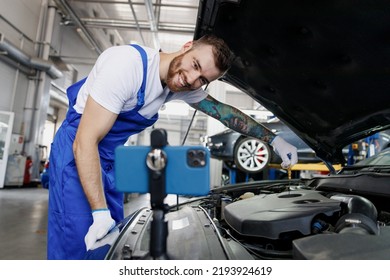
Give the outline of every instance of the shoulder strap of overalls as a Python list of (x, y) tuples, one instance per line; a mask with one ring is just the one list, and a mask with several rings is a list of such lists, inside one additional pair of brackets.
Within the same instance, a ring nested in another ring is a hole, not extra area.
[(138, 50), (141, 56), (143, 64), (143, 79), (140, 90), (138, 91), (137, 96), (137, 107), (142, 107), (144, 104), (144, 100), (146, 84), (147, 70), (147, 65), (148, 67), (147, 60), (147, 55), (144, 49), (138, 45), (132, 44), (130, 45), (132, 46)]

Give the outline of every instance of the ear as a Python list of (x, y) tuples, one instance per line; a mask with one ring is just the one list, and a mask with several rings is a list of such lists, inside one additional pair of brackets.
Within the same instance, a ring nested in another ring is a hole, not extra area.
[(192, 48), (193, 44), (193, 41), (189, 41), (183, 45), (181, 50), (182, 52), (183, 53), (187, 51)]

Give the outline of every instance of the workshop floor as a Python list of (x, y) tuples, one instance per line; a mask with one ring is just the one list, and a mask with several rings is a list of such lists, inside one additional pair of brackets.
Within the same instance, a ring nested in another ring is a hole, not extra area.
[[(8, 188), (0, 189), (0, 260), (46, 260), (46, 255), (47, 214), (48, 190), (38, 187), (39, 188)], [(137, 209), (144, 206), (149, 206), (149, 195), (131, 195), (124, 208), (125, 216)], [(176, 203), (176, 196), (168, 196), (165, 203), (172, 204)]]

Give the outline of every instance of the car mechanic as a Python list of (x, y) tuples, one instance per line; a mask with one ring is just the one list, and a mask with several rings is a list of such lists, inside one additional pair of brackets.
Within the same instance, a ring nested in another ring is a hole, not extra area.
[(228, 70), (233, 60), (233, 54), (224, 41), (212, 35), (206, 35), (199, 39), (188, 42), (177, 52), (167, 53), (136, 45), (115, 46), (107, 49), (99, 56), (89, 75), (68, 88), (69, 108), (65, 120), (57, 132), (53, 141), (50, 157), (50, 174), (47, 255), (48, 259), (81, 259), (97, 240), (105, 236), (116, 223), (123, 219), (123, 194), (115, 190), (114, 181), (114, 151), (117, 146), (125, 143), (129, 136), (136, 134), (153, 125), (158, 118), (158, 111), (163, 104), (172, 100), (181, 100), (193, 107), (218, 120), (226, 126), (243, 134), (258, 138), (271, 144), (283, 161), (282, 167), (286, 168), (295, 164), (298, 160), (296, 148), (271, 132), (253, 119), (236, 108), (218, 101), (205, 92), (202, 87), (219, 78)]

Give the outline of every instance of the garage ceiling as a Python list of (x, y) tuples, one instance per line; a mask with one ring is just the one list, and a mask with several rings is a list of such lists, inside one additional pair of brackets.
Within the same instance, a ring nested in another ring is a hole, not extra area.
[(197, 15), (199, 0), (54, 0), (62, 14), (62, 24), (68, 26), (74, 27), (90, 46), (98, 53), (111, 46), (133, 43), (136, 43), (162, 50), (166, 52), (176, 51), (187, 41), (192, 40), (194, 33)]

